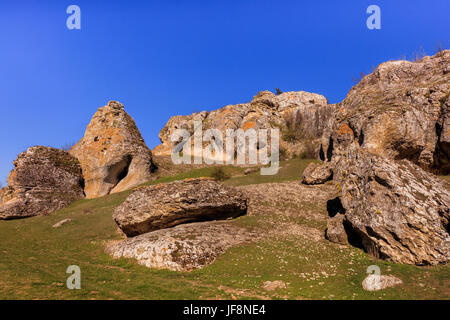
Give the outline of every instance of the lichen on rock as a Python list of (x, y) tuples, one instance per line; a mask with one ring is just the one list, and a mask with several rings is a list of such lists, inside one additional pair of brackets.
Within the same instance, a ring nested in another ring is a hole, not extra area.
[(32, 216), (49, 214), (68, 205), (77, 200), (84, 197), (83, 190), (83, 179), (81, 173), (81, 168), (79, 162), (65, 151), (49, 147), (37, 146), (28, 148), (25, 152), (21, 153), (13, 163), (15, 167), (8, 176), (8, 186), (4, 188), (0, 191), (0, 219), (12, 219), (23, 218)]
[(117, 224), (127, 236), (133, 236), (160, 229), (172, 227), (179, 224), (200, 221), (234, 218), (245, 214), (247, 210), (247, 198), (242, 192), (232, 187), (226, 186), (211, 179), (200, 178), (198, 179), (189, 179), (143, 187), (139, 188), (129, 195), (125, 201), (115, 209), (113, 217)]
[(342, 220), (350, 243), (362, 247), (368, 252), (376, 257), (399, 263), (423, 265), (431, 265), (446, 263), (450, 260), (450, 241), (449, 228), (450, 206), (450, 195), (439, 179), (407, 160), (391, 160), (374, 155), (360, 147), (357, 143), (353, 143), (334, 161), (334, 181), (341, 186), (340, 200), (345, 211), (345, 216)]
[(175, 271), (189, 271), (200, 268), (210, 264), (227, 249), (233, 246), (250, 242), (258, 236), (243, 228), (238, 227), (226, 221), (212, 221), (210, 222), (201, 222), (178, 225), (172, 228), (163, 229), (147, 233), (115, 243), (108, 245), (105, 251), (115, 258), (134, 258), (141, 264), (151, 268), (160, 269), (167, 269)]
[(93, 198), (128, 189), (152, 179), (152, 173), (156, 168), (152, 160), (152, 153), (145, 143), (133, 119), (124, 111), (124, 107), (120, 102), (111, 101), (105, 106), (97, 110), (87, 128), (84, 136), (69, 152), (80, 161), (85, 181), (85, 192), (87, 198)]
[(391, 159), (407, 159), (427, 170), (444, 174), (450, 174), (450, 109), (449, 105), (450, 83), (450, 50), (444, 50), (432, 56), (428, 56), (416, 62), (404, 61), (391, 61), (383, 63), (373, 72), (365, 77), (356, 85), (352, 88), (345, 99), (337, 105), (336, 111), (331, 119), (331, 123), (325, 130), (322, 140), (321, 148), (324, 153), (328, 153), (328, 157), (323, 156), (323, 160), (328, 159), (339, 153), (339, 149), (345, 149), (352, 141), (357, 141), (360, 146), (373, 154)]

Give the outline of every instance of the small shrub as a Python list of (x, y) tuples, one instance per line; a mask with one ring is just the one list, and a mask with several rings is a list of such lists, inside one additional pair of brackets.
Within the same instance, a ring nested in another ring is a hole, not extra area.
[(283, 92), (278, 88), (276, 88), (276, 95), (281, 95)]
[(222, 167), (215, 167), (212, 172), (211, 175), (212, 178), (218, 181), (221, 181), (229, 179), (231, 176), (227, 173), (225, 171)]
[(419, 61), (426, 56), (426, 52), (424, 51), (423, 47), (419, 47), (419, 49), (414, 52), (413, 52), (411, 60), (412, 62), (416, 62)]
[(282, 139), (287, 142), (294, 142), (298, 140), (298, 136), (296, 131), (295, 130), (291, 128), (288, 128), (282, 132)]
[(279, 151), (279, 159), (282, 160), (287, 160), (288, 156), (287, 150), (283, 147), (280, 146)]
[(313, 159), (317, 157), (316, 152), (316, 148), (314, 143), (312, 139), (306, 139), (304, 143), (304, 149), (299, 155), (301, 159)]
[(365, 76), (365, 73), (361, 72), (359, 76), (355, 77), (352, 78), (353, 81), (355, 85), (359, 83)]
[(61, 149), (68, 152), (76, 143), (72, 142), (73, 143), (67, 143), (62, 146), (61, 145)]

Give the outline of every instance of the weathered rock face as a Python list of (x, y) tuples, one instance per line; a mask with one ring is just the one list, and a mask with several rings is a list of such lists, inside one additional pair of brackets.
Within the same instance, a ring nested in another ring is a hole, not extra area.
[(302, 183), (309, 185), (322, 184), (332, 179), (333, 175), (332, 166), (327, 162), (323, 164), (319, 164), (311, 162), (308, 166), (304, 171), (302, 175)]
[(448, 262), (450, 258), (450, 237), (449, 233), (450, 201), (450, 196), (440, 180), (407, 160), (394, 161), (371, 155), (354, 143), (348, 147), (345, 155), (339, 155), (334, 168), (334, 181), (342, 194), (340, 199), (345, 210), (345, 223), (349, 242), (361, 246), (374, 256), (395, 262), (422, 265), (427, 264), (431, 265)]
[[(216, 129), (220, 131), (225, 139), (227, 129), (241, 129), (245, 131), (249, 129), (262, 129), (279, 128), (282, 139), (280, 143), (281, 147), (289, 155), (300, 154), (305, 148), (304, 139), (317, 139), (321, 137), (325, 129), (331, 124), (330, 119), (335, 105), (328, 105), (326, 98), (321, 95), (307, 92), (288, 92), (276, 95), (268, 91), (259, 92), (250, 103), (231, 105), (209, 112), (205, 111), (186, 116), (175, 116), (171, 118), (160, 132), (159, 136), (162, 143), (153, 150), (155, 155), (170, 155), (179, 141), (171, 142), (171, 135), (178, 129), (187, 129), (192, 136), (194, 132), (194, 120), (201, 121), (203, 131), (210, 129)], [(203, 144), (203, 149), (208, 148), (211, 142), (207, 141)], [(260, 145), (256, 147), (261, 151), (267, 147)]]
[(93, 198), (128, 189), (147, 181), (151, 179), (155, 167), (152, 161), (152, 153), (146, 145), (134, 121), (124, 110), (123, 105), (118, 102), (111, 101), (105, 106), (97, 110), (87, 128), (84, 136), (69, 152), (80, 161), (85, 181), (85, 189), (86, 197)]
[(218, 221), (211, 222), (192, 223), (180, 225), (172, 228), (159, 230), (143, 234), (111, 245), (106, 248), (106, 252), (116, 258), (135, 258), (139, 263), (148, 267), (160, 269), (168, 269), (176, 271), (188, 271), (206, 266), (212, 262), (227, 249), (233, 246), (245, 243), (254, 239), (258, 236), (250, 233), (245, 229), (233, 225), (228, 222)]
[(72, 157), (66, 151), (48, 147), (37, 146), (29, 148), (18, 156), (18, 157), (13, 163), (15, 167), (8, 176), (8, 186), (0, 191), (0, 219), (14, 219), (47, 214), (62, 208), (83, 197), (83, 182), (80, 165), (76, 158)]
[(117, 224), (127, 236), (134, 236), (159, 229), (172, 227), (179, 224), (191, 222), (232, 218), (245, 214), (247, 209), (247, 199), (242, 192), (234, 188), (223, 185), (210, 179), (189, 179), (178, 181), (139, 188), (127, 197), (124, 203), (116, 208), (113, 217)]
[(362, 79), (360, 83), (353, 87), (347, 96), (341, 103), (337, 104), (333, 124), (328, 127), (322, 139), (322, 159), (330, 159), (340, 149), (345, 149), (351, 141), (356, 141), (365, 149), (374, 154), (392, 159), (407, 159), (428, 170), (439, 171), (447, 175), (450, 171), (450, 118), (449, 114), (450, 76), (450, 50), (445, 50), (431, 57), (426, 57), (417, 62), (401, 61), (392, 61), (381, 64), (376, 70)]

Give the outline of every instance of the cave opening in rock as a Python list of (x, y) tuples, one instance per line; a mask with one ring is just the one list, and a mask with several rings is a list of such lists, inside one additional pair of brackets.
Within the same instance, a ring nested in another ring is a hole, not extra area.
[(346, 210), (345, 209), (342, 205), (341, 201), (339, 197), (337, 197), (333, 199), (327, 201), (327, 209), (329, 217), (334, 217), (337, 213), (345, 214)]
[(151, 161), (150, 165), (149, 170), (151, 173), (155, 173), (158, 169), (158, 165), (153, 161)]
[(351, 223), (347, 220), (345, 219), (343, 222), (344, 229), (347, 236), (347, 241), (348, 239), (349, 244), (355, 247), (366, 250), (363, 245), (363, 243), (362, 236), (357, 232), (359, 231), (355, 230)]
[(362, 146), (364, 142), (364, 138), (365, 138), (363, 130), (361, 128), (360, 133), (358, 138), (358, 142), (359, 146)]
[(333, 148), (334, 148), (333, 144), (333, 140), (331, 136), (329, 139), (329, 144), (327, 150), (327, 160), (330, 161), (331, 161), (333, 153)]
[(85, 188), (85, 180), (82, 176), (79, 180), (79, 185), (81, 189), (83, 192), (83, 196), (85, 197), (86, 195), (85, 190), (84, 192)]
[(129, 163), (127, 163), (127, 164), (118, 174), (117, 179), (119, 183), (122, 180), (128, 175)]
[(321, 143), (319, 151), (319, 158), (321, 161), (325, 161), (325, 155), (324, 153), (323, 146)]
[(131, 155), (127, 155), (124, 157), (118, 162), (112, 165), (108, 168), (108, 174), (105, 180), (105, 182), (110, 184), (114, 187), (128, 175), (129, 166), (130, 166), (132, 160), (132, 156)]

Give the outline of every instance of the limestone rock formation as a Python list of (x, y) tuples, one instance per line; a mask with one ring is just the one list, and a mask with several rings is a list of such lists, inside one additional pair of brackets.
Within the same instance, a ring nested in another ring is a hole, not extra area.
[(126, 200), (116, 208), (113, 217), (117, 224), (127, 236), (133, 236), (160, 229), (172, 227), (179, 224), (191, 222), (232, 218), (245, 214), (247, 209), (247, 198), (242, 192), (232, 187), (223, 185), (211, 179), (190, 179), (160, 184), (139, 188), (128, 196)]
[(323, 164), (319, 164), (311, 162), (308, 166), (304, 171), (302, 175), (302, 183), (309, 185), (322, 184), (332, 179), (333, 175), (332, 166), (327, 162)]
[(438, 171), (447, 175), (450, 171), (450, 117), (449, 112), (450, 96), (450, 50), (445, 50), (416, 62), (404, 61), (390, 61), (382, 64), (373, 72), (362, 79), (357, 85), (352, 88), (345, 99), (340, 103), (336, 105), (336, 111), (331, 124), (325, 131), (322, 139), (321, 154), (323, 160), (330, 160), (334, 154), (339, 153), (339, 149), (345, 149), (347, 145), (353, 141), (357, 141), (361, 147), (376, 155), (392, 159), (407, 159), (430, 171)]
[(83, 180), (81, 174), (81, 168), (76, 158), (72, 157), (65, 151), (49, 147), (38, 146), (29, 148), (18, 156), (18, 157), (13, 163), (15, 167), (8, 176), (8, 186), (0, 191), (0, 219), (12, 219), (23, 218), (32, 216), (49, 214), (70, 204), (74, 201), (84, 197), (83, 190)]
[(85, 193), (87, 198), (93, 198), (128, 189), (150, 180), (155, 167), (152, 161), (152, 153), (145, 143), (133, 119), (125, 112), (122, 103), (111, 101), (105, 106), (97, 110), (87, 128), (84, 136), (69, 152), (80, 161), (85, 181)]
[(345, 218), (344, 223), (350, 243), (362, 246), (368, 252), (377, 257), (395, 262), (420, 265), (446, 263), (450, 260), (450, 237), (449, 233), (450, 203), (450, 196), (439, 179), (407, 160), (390, 160), (370, 154), (356, 143), (352, 143), (342, 155), (336, 160), (333, 179), (341, 193), (340, 199), (345, 210)]
[(112, 244), (106, 248), (106, 252), (116, 258), (135, 258), (139, 263), (148, 267), (159, 269), (168, 269), (176, 271), (188, 271), (206, 266), (211, 263), (228, 248), (251, 241), (257, 236), (226, 221), (211, 221), (209, 222), (202, 222), (179, 225), (173, 228), (163, 229), (150, 232)]
[[(279, 128), (281, 137), (281, 149), (289, 156), (302, 153), (306, 147), (305, 140), (317, 140), (317, 150), (318, 152), (319, 139), (331, 123), (330, 118), (335, 106), (327, 104), (326, 98), (321, 95), (307, 92), (287, 92), (277, 95), (266, 90), (257, 94), (250, 103), (245, 103), (234, 105), (228, 105), (222, 108), (210, 112), (204, 111), (186, 116), (172, 116), (160, 132), (159, 137), (162, 143), (153, 150), (154, 155), (170, 155), (175, 147), (180, 141), (171, 142), (171, 135), (178, 129), (187, 129), (192, 136), (194, 132), (194, 120), (201, 121), (203, 131), (210, 129), (218, 129), (225, 140), (227, 129), (241, 130)], [(208, 148), (213, 143), (223, 143), (216, 140), (212, 142), (208, 141), (203, 144), (203, 149)], [(261, 152), (270, 146), (259, 145), (255, 147)]]

